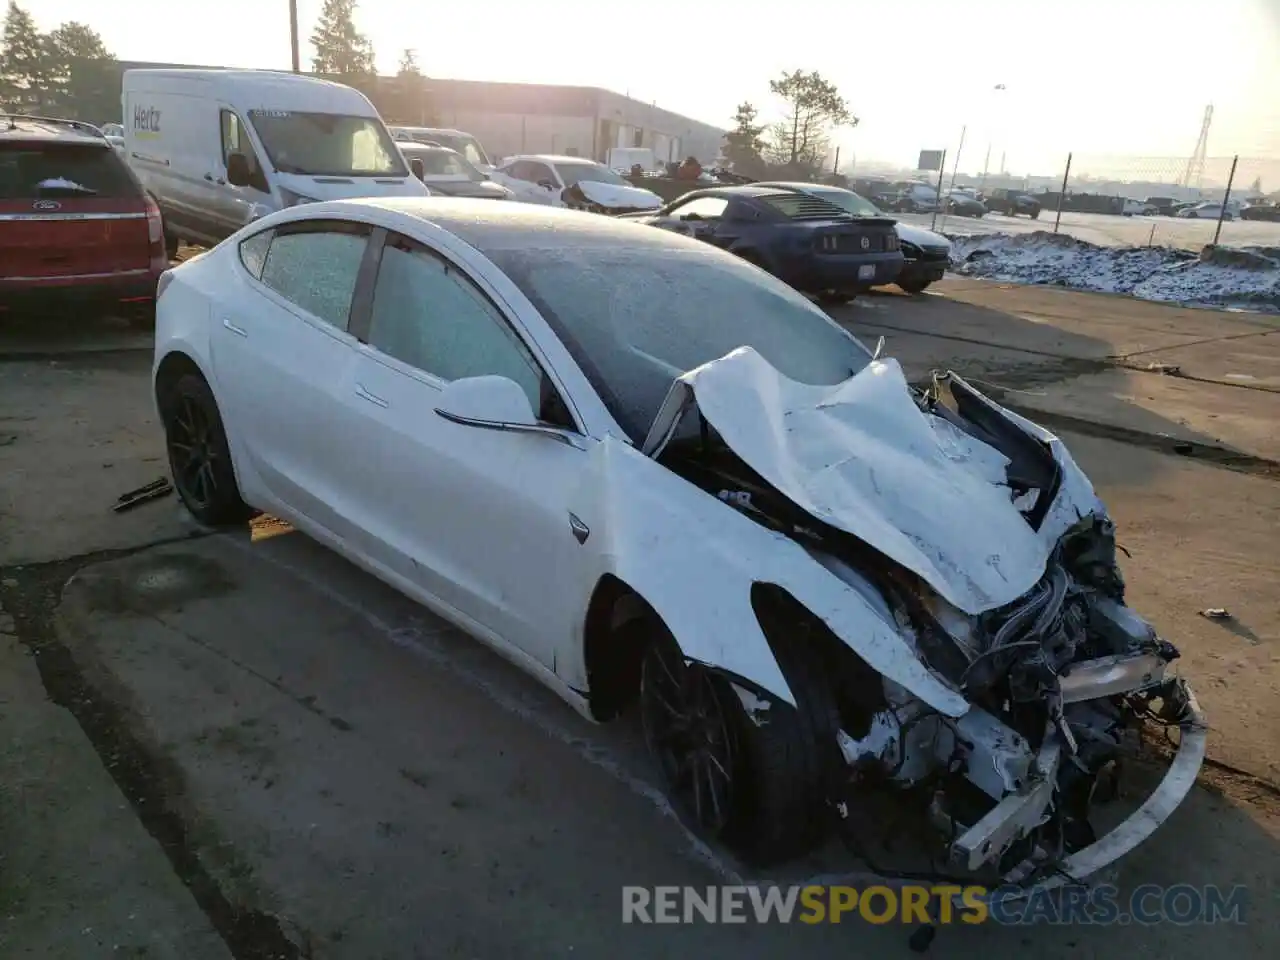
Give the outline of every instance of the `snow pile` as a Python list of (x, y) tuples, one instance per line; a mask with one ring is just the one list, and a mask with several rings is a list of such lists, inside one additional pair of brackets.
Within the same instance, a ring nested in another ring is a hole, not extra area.
[(1099, 292), (1128, 294), (1146, 300), (1280, 312), (1280, 247), (1206, 248), (1202, 254), (1166, 247), (1102, 247), (1065, 235), (1039, 231), (1021, 234), (951, 235), (953, 268), (961, 275), (1020, 283), (1054, 285)]

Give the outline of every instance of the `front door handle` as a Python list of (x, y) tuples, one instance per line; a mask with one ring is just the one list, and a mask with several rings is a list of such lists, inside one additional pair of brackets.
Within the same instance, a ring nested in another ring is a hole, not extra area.
[(222, 324), (228, 331), (241, 337), (248, 337), (248, 330), (236, 325), (231, 319), (223, 317)]
[(382, 408), (388, 408), (390, 404), (386, 400), (370, 392), (360, 384), (356, 384), (355, 394), (362, 399)]

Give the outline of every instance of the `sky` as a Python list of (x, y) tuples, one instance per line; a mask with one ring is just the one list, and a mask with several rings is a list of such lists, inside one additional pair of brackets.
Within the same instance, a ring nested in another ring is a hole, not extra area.
[[(855, 0), (792, 0), (784, 6), (756, 0), (645, 0), (641, 3), (585, 3), (568, 0), (487, 0), (479, 4), (430, 0), (360, 0), (356, 25), (374, 42), (379, 72), (393, 73), (404, 47), (416, 48), (421, 69), (431, 77), (602, 86), (726, 128), (738, 103), (750, 100), (767, 120), (780, 114), (767, 82), (785, 70), (817, 70), (836, 84), (860, 123), (838, 133), (843, 165), (880, 161), (913, 166), (919, 149), (949, 149), (949, 168), (960, 150), (960, 170), (997, 169), (1002, 155), (1010, 173), (1053, 173), (1074, 150), (1076, 167), (1165, 175), (1193, 152), (1207, 103), (1216, 107), (1207, 153), (1280, 160), (1280, 0), (915, 0), (903, 5)], [(44, 30), (75, 19), (96, 28), (113, 54), (123, 59), (285, 69), (290, 65), (288, 0), (20, 0)], [(308, 41), (323, 0), (298, 0), (304, 69), (312, 53)]]

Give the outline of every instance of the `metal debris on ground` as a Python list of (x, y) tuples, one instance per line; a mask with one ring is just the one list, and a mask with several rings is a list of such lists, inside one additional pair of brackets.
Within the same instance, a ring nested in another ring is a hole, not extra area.
[(1180, 365), (1171, 364), (1159, 362), (1152, 362), (1147, 365), (1146, 369), (1151, 372), (1159, 373), (1165, 375), (1176, 376), (1180, 375), (1181, 371)]
[(1201, 615), (1206, 618), (1218, 620), (1229, 619), (1231, 615), (1225, 608), (1208, 608), (1201, 611)]
[(119, 496), (112, 508), (117, 513), (126, 511), (145, 503), (164, 497), (173, 492), (173, 487), (168, 478), (162, 477), (150, 483)]

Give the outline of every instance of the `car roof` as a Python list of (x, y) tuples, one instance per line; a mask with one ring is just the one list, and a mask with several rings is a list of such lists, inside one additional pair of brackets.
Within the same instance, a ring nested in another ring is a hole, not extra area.
[(295, 215), (338, 217), (380, 211), (407, 216), (433, 224), (459, 237), (483, 253), (487, 250), (536, 247), (548, 241), (567, 247), (590, 245), (635, 249), (641, 246), (670, 248), (673, 240), (692, 250), (715, 250), (703, 242), (628, 220), (548, 205), (519, 203), (496, 203), (492, 200), (433, 196), (429, 197), (370, 197), (321, 202), (288, 209)]
[(79, 143), (106, 147), (110, 147), (100, 130), (91, 124), (81, 121), (0, 113), (0, 142), (16, 140), (27, 142), (34, 141)]
[(439, 153), (447, 153), (456, 155), (458, 152), (444, 145), (423, 143), (419, 141), (405, 140), (395, 140), (396, 146), (413, 152), (428, 153), (434, 152)]
[(465, 131), (454, 128), (436, 127), (429, 127), (401, 124), (388, 124), (392, 129), (412, 131), (416, 133), (439, 134), (454, 136), (473, 136)]
[(837, 190), (844, 190), (848, 192), (854, 192), (835, 185), (801, 182), (775, 181), (760, 181), (749, 186), (764, 188), (788, 190), (795, 190), (807, 192), (814, 189)]
[(696, 192), (701, 195), (710, 195), (736, 197), (757, 198), (793, 194), (800, 188), (792, 189), (778, 185), (768, 185), (757, 183), (752, 184), (724, 185), (701, 188)]
[(524, 160), (529, 160), (556, 163), (585, 163), (597, 166), (602, 165), (589, 158), (565, 155), (545, 154), (521, 154), (505, 158), (504, 165), (513, 161)]

